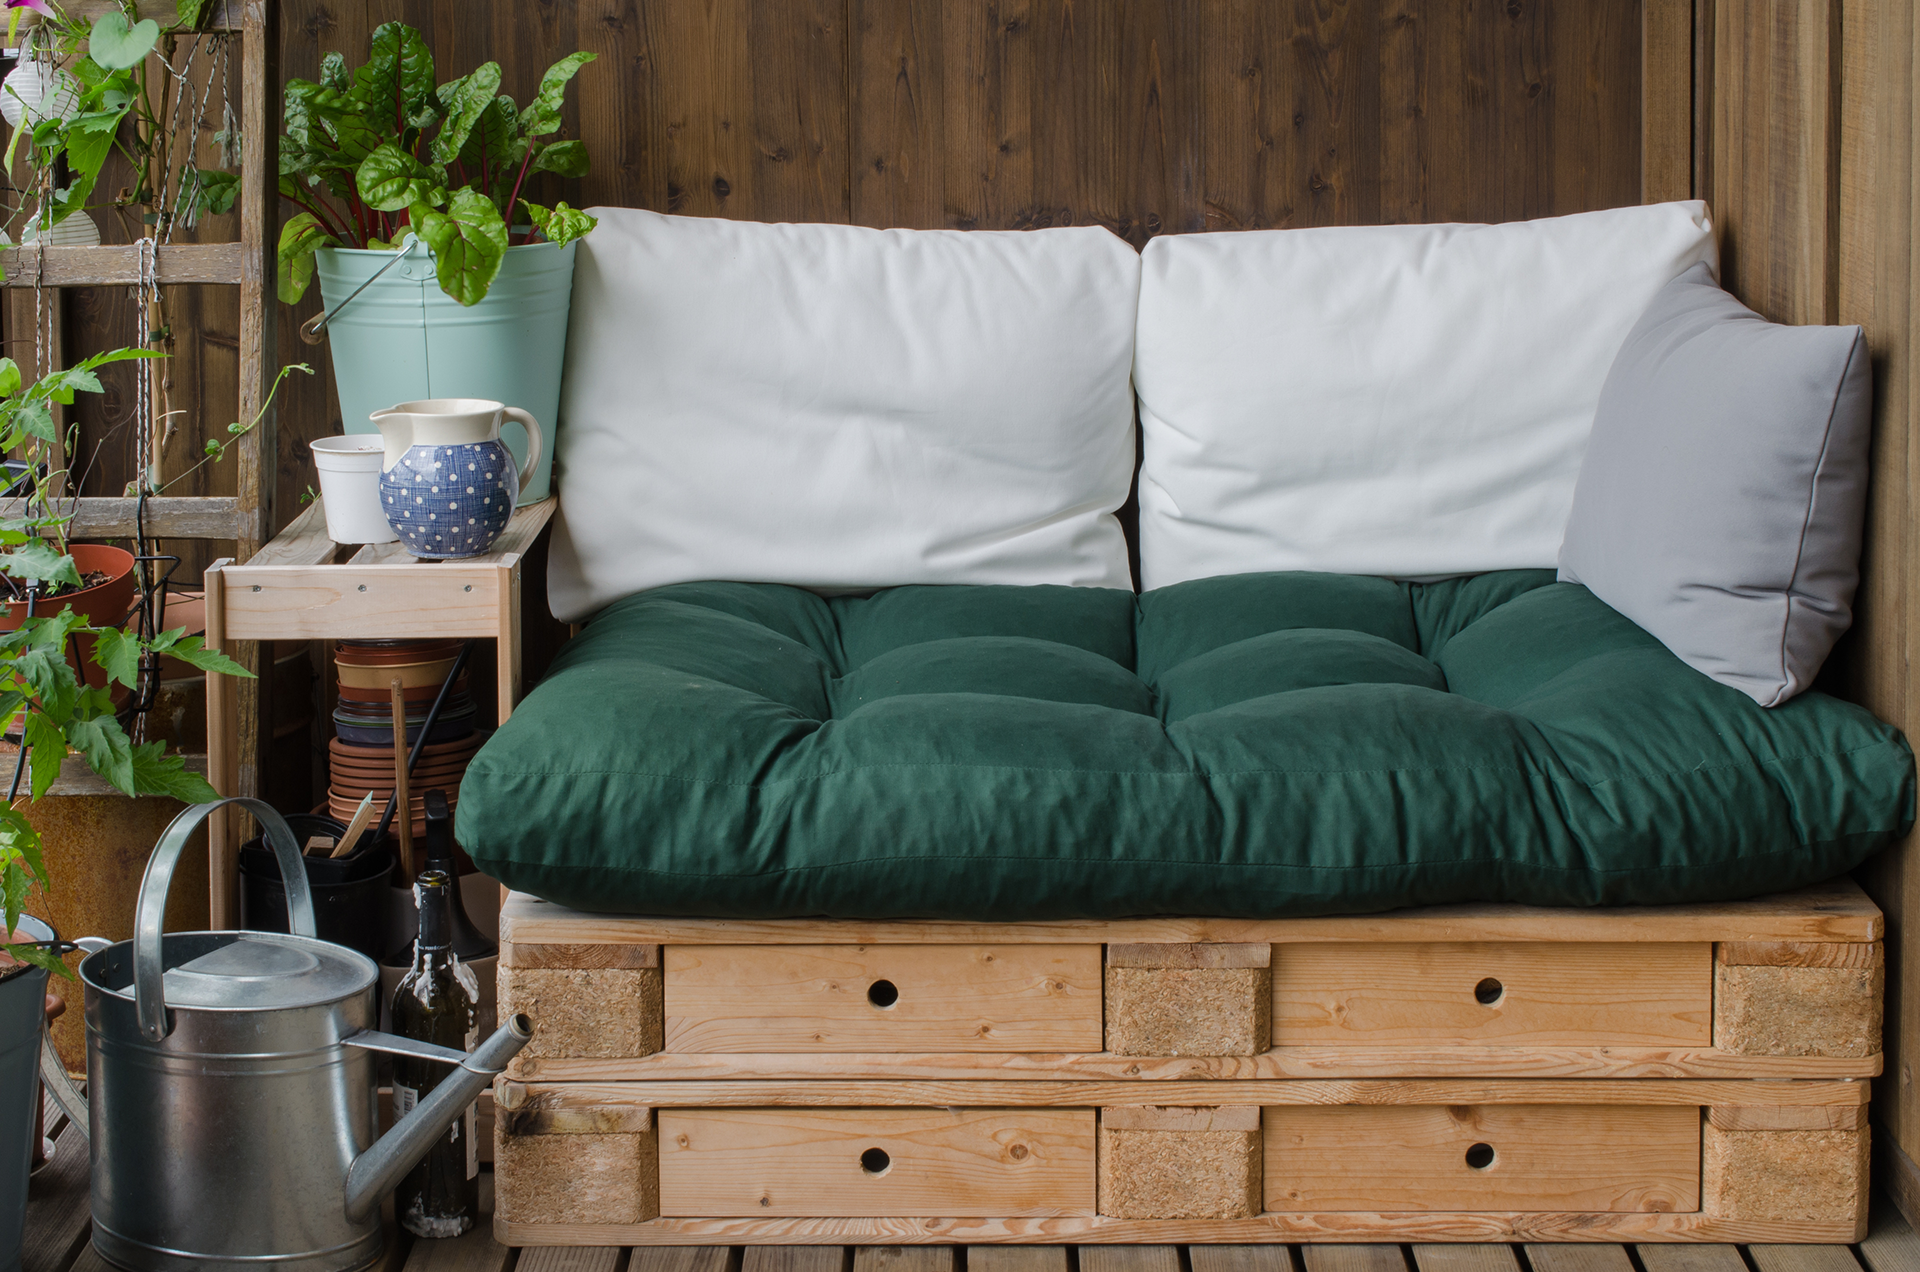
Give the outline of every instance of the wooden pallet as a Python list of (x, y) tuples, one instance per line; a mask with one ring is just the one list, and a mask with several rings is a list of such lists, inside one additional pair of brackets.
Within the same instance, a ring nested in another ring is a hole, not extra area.
[[(1856, 1246), (1760, 1245), (1449, 1245), (1085, 1246), (953, 1246), (549, 1247), (518, 1249), (502, 1245), (486, 1228), (448, 1241), (415, 1241), (387, 1222), (388, 1242), (379, 1272), (1076, 1272), (1285, 1272), (1400, 1272), (1920, 1272), (1920, 1239), (1897, 1210), (1883, 1201), (1874, 1211), (1869, 1234)], [(61, 1143), (52, 1163), (30, 1186), (24, 1272), (109, 1272), (110, 1267), (90, 1245), (86, 1141), (54, 1122)], [(482, 1171), (482, 1210), (492, 1209), (492, 1173)]]
[(1865, 1224), (1868, 1079), (1880, 1074), (1881, 914), (1850, 881), (1789, 895), (1720, 905), (1578, 911), (1487, 905), (1325, 919), (1013, 923), (691, 920), (589, 915), (516, 894), (503, 908), (500, 1002), (535, 1018), (536, 1037), (498, 1083), (499, 1238), (513, 1245), (1620, 1241), (1855, 1241)]

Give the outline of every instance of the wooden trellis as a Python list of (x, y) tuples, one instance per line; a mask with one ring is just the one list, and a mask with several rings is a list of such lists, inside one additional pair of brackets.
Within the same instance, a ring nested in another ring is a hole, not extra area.
[[(234, 496), (148, 497), (141, 519), (146, 537), (153, 539), (235, 541), (238, 559), (247, 560), (272, 537), (277, 434), (272, 411), (262, 414), (276, 372), (277, 300), (274, 290), (279, 118), (278, 83), (278, 0), (211, 0), (199, 31), (241, 35), (241, 104), (240, 239), (238, 243), (166, 244), (153, 248), (153, 272), (143, 277), (139, 245), (25, 247), (0, 251), (5, 287), (12, 289), (208, 285), (240, 288), (238, 419), (261, 417), (259, 425), (231, 442), (238, 491)], [(74, 511), (70, 532), (74, 539), (133, 538), (136, 534), (137, 498), (88, 496), (62, 504)], [(258, 794), (262, 681), (240, 685), (239, 794)], [(137, 0), (138, 15), (170, 26), (178, 17), (175, 0)], [(66, 0), (69, 14), (88, 17), (121, 10), (115, 0)], [(259, 646), (246, 643), (229, 652), (257, 674), (262, 665)], [(20, 501), (0, 501), (0, 515), (20, 515)], [(57, 341), (48, 362), (62, 360)]]

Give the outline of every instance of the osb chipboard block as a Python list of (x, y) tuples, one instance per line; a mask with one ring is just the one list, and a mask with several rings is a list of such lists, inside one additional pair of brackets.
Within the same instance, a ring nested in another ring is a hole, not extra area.
[(498, 970), (500, 1011), (526, 1013), (534, 1022), (534, 1035), (512, 1065), (515, 1074), (536, 1074), (541, 1058), (620, 1058), (647, 1055), (660, 1051), (663, 1031), (662, 982), (660, 969), (600, 968), (528, 968), (502, 965)]
[(503, 1221), (518, 1223), (638, 1223), (659, 1217), (658, 1146), (654, 1133), (508, 1134), (503, 1121), (495, 1143), (496, 1215)]
[(1220, 1219), (1252, 1217), (1261, 1211), (1260, 1109), (1251, 1106), (1215, 1108), (1130, 1107), (1102, 1109), (1099, 1136), (1098, 1209), (1103, 1216), (1134, 1219)]
[(1742, 942), (1721, 944), (1716, 950), (1713, 1043), (1718, 1050), (1740, 1054), (1856, 1058), (1880, 1053), (1885, 951), (1880, 943), (1839, 944)]
[(1729, 1220), (1854, 1223), (1864, 1235), (1869, 1175), (1870, 1132), (1865, 1126), (1852, 1130), (1727, 1131), (1710, 1120), (1702, 1127), (1702, 1211)]
[(1213, 944), (1185, 943), (1161, 945), (1109, 944), (1105, 977), (1105, 1039), (1107, 1052), (1122, 1055), (1183, 1056), (1256, 1055), (1269, 1049), (1272, 1037), (1271, 947), (1263, 944)]

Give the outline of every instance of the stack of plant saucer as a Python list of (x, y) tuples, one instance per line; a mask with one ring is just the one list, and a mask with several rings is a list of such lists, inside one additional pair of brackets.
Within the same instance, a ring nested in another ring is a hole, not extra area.
[[(399, 678), (405, 703), (405, 741), (409, 749), (418, 741), (430, 711), (459, 654), (461, 641), (358, 640), (338, 642), (335, 657), (340, 692), (334, 716), (337, 737), (330, 743), (328, 812), (346, 821), (365, 795), (373, 792), (380, 807), (393, 791), (395, 766), (391, 683)], [(424, 793), (433, 789), (445, 790), (450, 805), (457, 802), (461, 778), (482, 740), (475, 729), (475, 711), (463, 672), (452, 686), (409, 782), (411, 820), (415, 835), (425, 835)]]

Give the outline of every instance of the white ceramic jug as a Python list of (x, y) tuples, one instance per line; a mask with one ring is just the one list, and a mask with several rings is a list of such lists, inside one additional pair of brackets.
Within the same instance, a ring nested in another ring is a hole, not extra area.
[[(437, 559), (483, 555), (509, 522), (521, 487), (539, 467), (543, 444), (542, 431), (531, 413), (490, 400), (452, 398), (405, 402), (369, 416), (382, 435), (384, 450), (380, 483), (382, 507), (392, 528), (414, 556)], [(523, 427), (528, 438), (526, 463), (516, 470), (511, 452), (499, 435), (503, 419), (512, 419)]]

